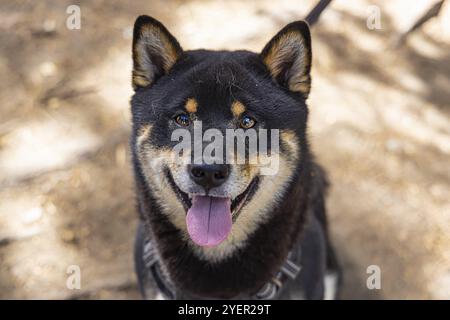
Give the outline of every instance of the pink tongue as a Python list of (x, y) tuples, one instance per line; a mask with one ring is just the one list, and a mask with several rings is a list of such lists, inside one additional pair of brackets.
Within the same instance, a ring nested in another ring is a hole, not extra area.
[(204, 196), (194, 196), (192, 200), (192, 207), (188, 210), (186, 220), (188, 232), (192, 240), (197, 244), (201, 246), (214, 246), (219, 244), (226, 239), (231, 230), (232, 222), (230, 207), (231, 203), (229, 198), (224, 198)]

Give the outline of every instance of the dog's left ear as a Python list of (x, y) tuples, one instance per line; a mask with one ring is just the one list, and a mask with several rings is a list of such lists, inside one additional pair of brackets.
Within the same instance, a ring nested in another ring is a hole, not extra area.
[(309, 28), (306, 22), (302, 21), (298, 21), (289, 24), (276, 34), (263, 49), (260, 56), (273, 78), (277, 82), (291, 91), (301, 93), (306, 100), (310, 91), (311, 79), (310, 74), (312, 54), (311, 53), (311, 38)]
[(177, 60), (180, 58), (183, 52), (181, 47), (178, 42), (160, 22), (153, 18), (144, 15), (137, 18), (134, 26), (133, 35), (133, 45), (132, 52), (133, 60), (132, 83), (134, 89), (141, 87), (146, 87), (151, 85), (160, 77), (168, 73)]

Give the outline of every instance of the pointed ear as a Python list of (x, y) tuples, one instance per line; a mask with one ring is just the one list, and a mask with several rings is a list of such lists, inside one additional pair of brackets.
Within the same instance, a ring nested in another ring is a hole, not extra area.
[(161, 76), (168, 73), (172, 67), (182, 54), (182, 49), (178, 42), (160, 22), (148, 16), (143, 15), (137, 18), (134, 26), (132, 55), (133, 59), (132, 84), (135, 90), (140, 87), (146, 87), (151, 85)]
[(306, 22), (302, 21), (298, 21), (289, 24), (276, 34), (263, 49), (260, 56), (268, 69), (274, 80), (291, 91), (301, 93), (305, 99), (308, 97), (311, 81), (310, 74), (312, 54), (311, 53), (311, 40), (309, 28)]

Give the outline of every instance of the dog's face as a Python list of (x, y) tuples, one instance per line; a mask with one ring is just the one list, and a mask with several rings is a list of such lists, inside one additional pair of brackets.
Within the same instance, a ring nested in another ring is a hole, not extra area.
[[(304, 160), (301, 155), (307, 146), (305, 133), (307, 116), (305, 101), (309, 93), (310, 85), (311, 45), (308, 26), (303, 22), (295, 22), (282, 29), (266, 46), (260, 54), (245, 51), (219, 52), (201, 50), (184, 52), (178, 42), (161, 23), (147, 16), (140, 16), (135, 23), (133, 45), (133, 85), (135, 93), (132, 99), (133, 128), (132, 147), (135, 165), (145, 179), (149, 189), (162, 211), (176, 227), (182, 231), (188, 242), (204, 255), (218, 258), (225, 256), (244, 243), (248, 236), (269, 216), (271, 209), (280, 204), (283, 195)], [(226, 148), (237, 139), (226, 140), (231, 132), (247, 135), (243, 145), (245, 152), (244, 161), (238, 161), (238, 153)], [(267, 139), (266, 152), (261, 152), (260, 135), (263, 131)], [(259, 139), (256, 148), (251, 146), (250, 135)], [(183, 151), (179, 153), (180, 137), (186, 140)], [(276, 158), (276, 164), (269, 173), (264, 171)]]

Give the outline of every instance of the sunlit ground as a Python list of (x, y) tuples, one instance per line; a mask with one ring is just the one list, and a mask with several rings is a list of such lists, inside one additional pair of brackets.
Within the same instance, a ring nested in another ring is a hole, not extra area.
[[(303, 17), (316, 1), (133, 1), (133, 5), (111, 0), (81, 4), (82, 30), (69, 30), (65, 27), (66, 9), (70, 1), (21, 1), (20, 4), (0, 3), (0, 203), (0, 298), (138, 298), (132, 260), (132, 245), (137, 218), (128, 148), (131, 59), (131, 31), (135, 16), (146, 13), (161, 20), (174, 34), (185, 49), (203, 48), (260, 50), (273, 34), (289, 22)], [(450, 298), (450, 117), (450, 4), (446, 4), (440, 15), (410, 37), (404, 45), (396, 49), (392, 45), (396, 35), (405, 30), (432, 2), (426, 1), (368, 1), (351, 1), (336, 0), (324, 13), (319, 23), (313, 27), (313, 85), (310, 100), (310, 135), (314, 152), (327, 170), (332, 184), (328, 204), (332, 237), (344, 268), (343, 298)], [(382, 272), (382, 290), (368, 290), (366, 286), (368, 265), (378, 265)], [(66, 288), (67, 269), (71, 265), (81, 266), (81, 291)], [(381, 8), (381, 29), (369, 30), (366, 25), (370, 3)]]

